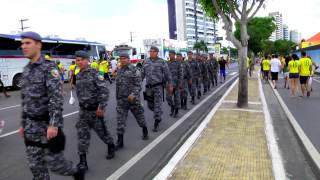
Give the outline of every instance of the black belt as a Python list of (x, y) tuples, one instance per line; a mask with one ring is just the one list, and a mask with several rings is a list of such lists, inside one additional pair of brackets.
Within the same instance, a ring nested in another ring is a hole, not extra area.
[(152, 85), (148, 84), (144, 87), (148, 88), (152, 88), (158, 86), (163, 85), (163, 82), (161, 82), (159, 83), (154, 84)]
[(49, 122), (50, 119), (49, 114), (45, 114), (47, 115), (40, 115), (36, 116), (26, 115), (26, 119), (27, 118), (31, 120), (38, 121), (45, 121)]
[(98, 109), (98, 105), (96, 106), (89, 106), (81, 105), (82, 104), (79, 105), (82, 110), (94, 111)]

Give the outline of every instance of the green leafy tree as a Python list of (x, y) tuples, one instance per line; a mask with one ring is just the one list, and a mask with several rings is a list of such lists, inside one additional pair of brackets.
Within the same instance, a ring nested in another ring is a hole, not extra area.
[[(248, 42), (249, 38), (247, 26), (251, 19), (255, 16), (258, 11), (264, 4), (265, 0), (198, 0), (201, 4), (203, 8), (207, 15), (213, 19), (221, 18), (224, 24), (224, 30), (226, 31), (227, 39), (232, 42), (234, 46), (238, 49), (239, 65), (239, 77), (238, 96), (237, 107), (248, 107), (248, 85), (247, 68), (246, 61), (248, 50)], [(240, 27), (240, 39), (237, 39), (233, 33), (233, 22), (239, 23)]]
[(202, 40), (200, 41), (195, 43), (193, 47), (193, 50), (194, 48), (197, 52), (201, 51), (204, 52), (208, 52), (208, 48), (206, 43), (204, 43), (206, 42)]
[(287, 40), (278, 40), (274, 42), (274, 52), (272, 53), (276, 53), (282, 55), (286, 55), (294, 51), (296, 47), (296, 44), (294, 42)]
[[(276, 28), (276, 24), (274, 22), (274, 18), (272, 17), (253, 17), (248, 23), (248, 36), (249, 34), (250, 38), (248, 41), (248, 49), (254, 53), (254, 54), (258, 54), (258, 53), (263, 51), (263, 41), (269, 40), (268, 39), (272, 33)], [(236, 24), (236, 30), (234, 33), (237, 39), (240, 40), (240, 24), (238, 21)]]

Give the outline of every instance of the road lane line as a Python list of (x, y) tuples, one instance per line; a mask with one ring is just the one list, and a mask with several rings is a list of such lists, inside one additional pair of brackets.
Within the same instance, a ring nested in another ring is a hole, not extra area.
[(0, 111), (3, 110), (9, 109), (17, 107), (20, 107), (22, 105), (12, 105), (14, 106), (4, 107), (5, 108), (0, 108)]
[(317, 79), (313, 78), (312, 80), (316, 81), (316, 82), (320, 83), (320, 81)]
[[(267, 142), (271, 159), (272, 161), (272, 167), (275, 180), (281, 180), (286, 179), (286, 175), (282, 158), (278, 145), (278, 142), (277, 142), (273, 124), (269, 109), (266, 100), (264, 92), (262, 87), (262, 83), (260, 79), (260, 76), (258, 76), (259, 89), (260, 93), (260, 98), (262, 103), (262, 107), (264, 112), (265, 122), (265, 134), (267, 138)], [(271, 82), (270, 80), (269, 83)]]
[(171, 174), (176, 167), (178, 163), (182, 160), (191, 148), (192, 146), (201, 134), (211, 120), (214, 115), (223, 102), (223, 101), (226, 97), (231, 91), (238, 81), (238, 78), (228, 89), (218, 102), (208, 114), (202, 122), (198, 127), (189, 137), (178, 150), (169, 161), (162, 169), (153, 179), (154, 180), (160, 180), (167, 179)]
[[(308, 154), (309, 154), (310, 158), (313, 162), (314, 166), (316, 166), (315, 168), (318, 172), (320, 169), (320, 154), (315, 147), (312, 142), (305, 133), (291, 112), (279, 93), (276, 89), (272, 88), (274, 93), (276, 96), (289, 121), (301, 142), (305, 149)], [(271, 81), (269, 81), (270, 86), (272, 87)]]
[[(2, 135), (0, 135), (0, 138), (2, 138), (15, 134), (19, 132), (20, 131), (16, 130)], [(75, 114), (79, 113), (79, 111), (76, 111), (63, 115), (64, 118)]]
[(178, 120), (165, 131), (155, 139), (139, 152), (123, 165), (119, 168), (106, 179), (107, 180), (111, 180), (118, 179), (124, 174), (134, 165), (148, 153), (155, 147), (172, 132), (200, 107), (208, 100), (214, 95), (218, 92), (227, 84), (231, 81), (235, 81), (233, 80), (238, 76), (234, 75), (236, 76), (231, 77), (228, 81), (218, 88), (208, 96), (200, 102), (182, 117)]

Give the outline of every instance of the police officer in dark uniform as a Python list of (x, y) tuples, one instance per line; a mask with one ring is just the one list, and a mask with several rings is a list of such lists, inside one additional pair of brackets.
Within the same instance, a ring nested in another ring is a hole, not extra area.
[(179, 51), (176, 55), (176, 61), (180, 62), (182, 67), (183, 74), (183, 78), (181, 92), (180, 99), (181, 97), (181, 108), (185, 110), (187, 110), (187, 106), (188, 90), (189, 84), (191, 87), (192, 81), (192, 73), (190, 65), (188, 62), (184, 61), (183, 60), (182, 54)]
[(105, 124), (104, 117), (105, 108), (106, 108), (109, 95), (109, 91), (107, 85), (107, 83), (104, 79), (103, 75), (99, 75), (99, 73), (95, 69), (89, 68), (89, 54), (84, 51), (78, 51), (75, 53), (76, 59), (76, 63), (80, 70), (76, 77), (76, 90), (80, 108), (79, 116), (79, 120), (76, 125), (78, 133), (78, 153), (80, 157), (80, 161), (79, 166), (86, 170), (88, 169), (86, 158), (86, 155), (88, 152), (90, 137), (90, 130), (93, 129), (104, 143), (108, 145), (108, 151), (106, 159), (112, 159), (114, 156), (115, 147), (112, 136), (110, 134)]
[(130, 62), (130, 56), (126, 53), (121, 53), (119, 56), (121, 67), (117, 72), (116, 81), (116, 90), (117, 108), (116, 106), (117, 114), (117, 132), (118, 136), (117, 145), (116, 144), (117, 149), (124, 147), (123, 140), (123, 136), (125, 132), (126, 122), (129, 109), (136, 119), (139, 125), (142, 129), (142, 139), (147, 141), (148, 137), (148, 131), (145, 120), (144, 111), (140, 98), (141, 86), (142, 81), (140, 71), (134, 66)]
[(73, 165), (72, 161), (67, 161), (64, 157), (63, 152), (65, 144), (65, 137), (62, 130), (63, 128), (63, 123), (62, 110), (63, 105), (62, 86), (57, 65), (53, 62), (47, 60), (41, 55), (42, 39), (40, 35), (34, 32), (25, 32), (21, 34), (21, 45), (24, 56), (31, 60), (29, 62), (24, 68), (22, 76), (22, 81), (23, 83), (21, 91), (22, 101), (22, 118), (21, 127), (19, 130), (25, 141), (27, 158), (29, 166), (33, 175), (33, 180), (49, 180), (50, 178), (47, 166), (55, 173), (66, 176), (74, 176), (74, 178), (79, 180), (84, 179), (84, 172), (79, 168)]

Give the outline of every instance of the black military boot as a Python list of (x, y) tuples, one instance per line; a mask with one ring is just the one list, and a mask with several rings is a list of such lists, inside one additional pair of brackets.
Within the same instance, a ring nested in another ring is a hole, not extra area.
[(198, 99), (202, 98), (201, 97), (201, 91), (198, 91)]
[(184, 99), (184, 110), (188, 110), (187, 103), (187, 99)]
[[(108, 153), (106, 157), (106, 159), (110, 159), (114, 158), (115, 154), (115, 146), (112, 142), (112, 144), (108, 144)], [(122, 146), (123, 148), (123, 143)]]
[(88, 167), (86, 158), (86, 154), (81, 154), (80, 156), (79, 154), (80, 161), (77, 166), (80, 170), (87, 171), (88, 169)]
[(174, 116), (172, 117), (177, 118), (178, 116), (179, 108), (175, 108)]
[(181, 98), (181, 107), (183, 110), (184, 106), (184, 99)]
[(159, 120), (155, 120), (154, 125), (153, 132), (158, 132), (159, 130), (159, 125), (160, 121)]
[(122, 148), (123, 148), (124, 144), (123, 143), (123, 134), (118, 134), (118, 137), (116, 145), (116, 149), (118, 150)]
[(74, 180), (84, 180), (85, 178), (85, 171), (80, 169), (78, 165), (77, 167), (77, 172), (74, 174), (73, 175)]
[(148, 130), (147, 127), (143, 127), (142, 129), (143, 133), (142, 139), (144, 140), (148, 140), (149, 138), (148, 134)]
[(194, 106), (195, 103), (195, 96), (192, 96), (192, 100), (191, 101)]
[(171, 111), (170, 116), (173, 116), (174, 114), (174, 107), (175, 106), (171, 105)]

